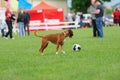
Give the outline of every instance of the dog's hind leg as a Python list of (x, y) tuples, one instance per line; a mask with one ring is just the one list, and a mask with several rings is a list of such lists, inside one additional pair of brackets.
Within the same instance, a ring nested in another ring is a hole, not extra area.
[(48, 41), (44, 40), (42, 40), (41, 47), (39, 50), (39, 52), (43, 55), (44, 48), (45, 49), (48, 45)]

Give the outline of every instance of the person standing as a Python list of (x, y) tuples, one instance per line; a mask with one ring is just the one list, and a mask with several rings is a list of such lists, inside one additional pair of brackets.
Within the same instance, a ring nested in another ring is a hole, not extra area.
[(6, 23), (8, 27), (8, 31), (5, 36), (7, 40), (8, 38), (7, 39), (8, 35), (10, 35), (10, 39), (14, 39), (12, 33), (12, 27), (13, 29), (12, 25), (12, 21), (11, 17), (12, 13), (9, 8), (7, 8), (5, 14), (6, 19)]
[(83, 23), (84, 17), (82, 12), (80, 12), (80, 28), (84, 28), (85, 24)]
[(117, 26), (118, 26), (119, 18), (119, 12), (117, 8), (116, 8), (113, 13), (114, 25)]
[(6, 27), (6, 26), (1, 17), (0, 18), (0, 28), (2, 36), (3, 38), (5, 35), (4, 30)]
[[(98, 32), (96, 24), (96, 19), (95, 14), (91, 14), (92, 21), (93, 29), (93, 37), (97, 37), (98, 36)], [(91, 0), (90, 13), (91, 13), (95, 11), (96, 11), (95, 0)]]
[(67, 18), (68, 20), (69, 23), (70, 21), (69, 25), (73, 25), (75, 23), (71, 23), (73, 22), (74, 11), (70, 11), (68, 14)]
[(97, 11), (91, 13), (94, 14), (95, 14), (96, 19), (96, 23), (98, 32), (98, 37), (103, 38), (104, 34), (103, 33), (103, 18), (102, 18), (104, 14), (104, 10), (102, 5), (101, 4), (99, 0), (95, 0), (96, 10)]
[(118, 19), (119, 26), (120, 28), (120, 8), (119, 10), (119, 14), (118, 12), (119, 16), (119, 21)]
[(20, 10), (20, 13), (19, 11), (17, 21), (19, 29), (19, 33), (21, 37), (23, 36), (24, 38), (25, 34), (24, 23), (24, 14), (23, 10)]
[(24, 12), (24, 24), (25, 32), (27, 27), (28, 37), (30, 34), (29, 25), (30, 17), (29, 13), (25, 11)]

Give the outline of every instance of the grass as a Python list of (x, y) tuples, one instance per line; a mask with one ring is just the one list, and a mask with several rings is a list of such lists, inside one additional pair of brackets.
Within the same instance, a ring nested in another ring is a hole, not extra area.
[[(40, 39), (36, 37), (33, 36), (33, 33), (31, 33), (31, 36), (21, 37), (17, 36), (19, 35), (14, 35), (15, 39), (15, 40), (6, 39), (0, 38), (0, 80), (120, 80), (120, 49), (120, 43), (119, 45), (120, 39), (120, 28), (118, 27), (105, 27), (104, 30), (104, 38), (93, 38), (92, 35), (92, 28), (85, 29), (81, 29), (73, 30), (74, 32), (74, 37), (71, 39), (67, 38), (65, 44), (65, 48), (66, 54), (62, 54), (62, 53), (59, 49), (59, 53), (57, 56), (55, 53), (55, 47), (54, 45), (50, 43), (43, 53), (45, 53), (43, 56), (39, 54), (38, 50), (40, 46)], [(72, 46), (75, 42), (81, 45), (81, 51), (77, 52), (72, 51)], [(44, 35), (52, 33), (60, 32), (62, 31), (47, 31), (43, 32), (39, 32), (38, 34), (40, 35)]]

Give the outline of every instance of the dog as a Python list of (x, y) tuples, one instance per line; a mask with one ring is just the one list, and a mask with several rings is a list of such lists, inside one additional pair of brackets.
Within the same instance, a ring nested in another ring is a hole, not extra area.
[(73, 31), (70, 29), (65, 30), (64, 32), (53, 34), (51, 34), (43, 36), (37, 35), (37, 31), (34, 32), (34, 34), (36, 37), (40, 37), (41, 39), (42, 44), (41, 42), (41, 49), (40, 47), (39, 51), (43, 56), (43, 52), (46, 47), (47, 47), (49, 42), (50, 42), (56, 45), (56, 54), (58, 54), (58, 50), (60, 45), (62, 49), (63, 54), (64, 52), (65, 54), (64, 47), (64, 41), (66, 37), (68, 37), (72, 38), (73, 36)]

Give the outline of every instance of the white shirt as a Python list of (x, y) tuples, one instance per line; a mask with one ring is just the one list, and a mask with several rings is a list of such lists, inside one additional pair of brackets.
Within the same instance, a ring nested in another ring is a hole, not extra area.
[(73, 22), (72, 16), (74, 16), (70, 13), (68, 13), (68, 22)]

